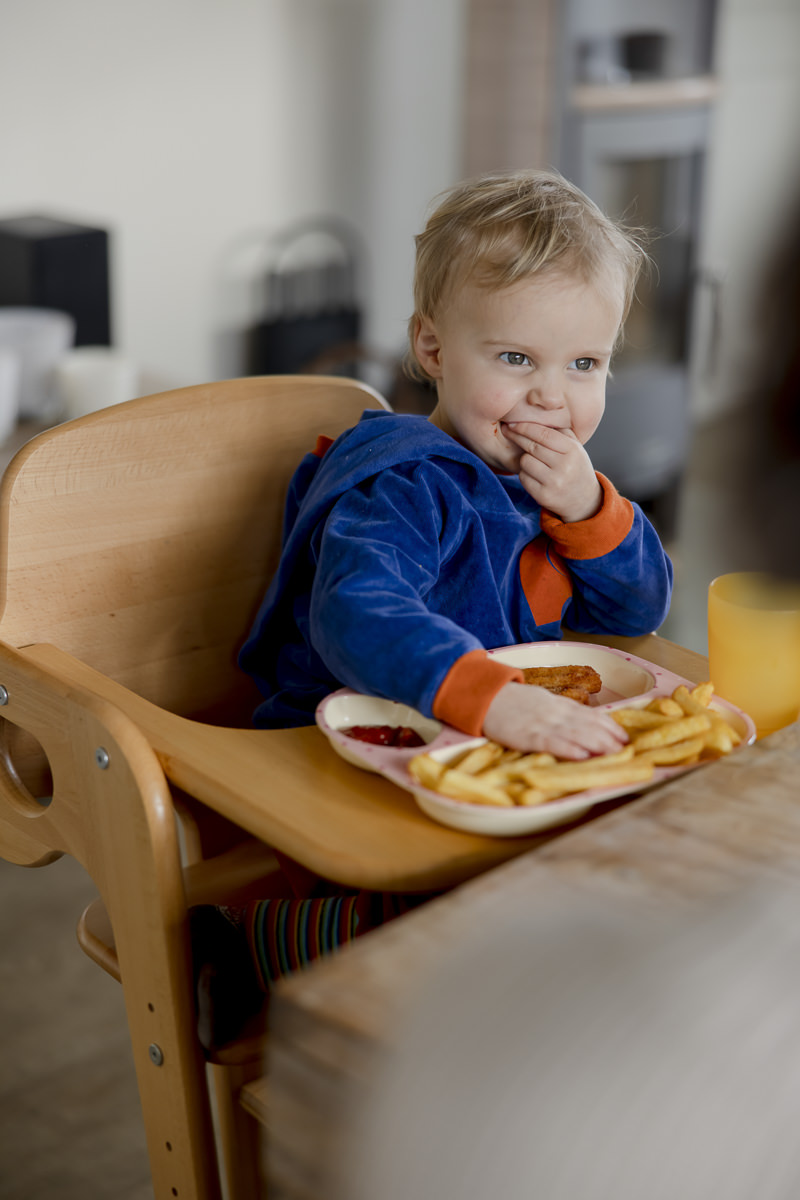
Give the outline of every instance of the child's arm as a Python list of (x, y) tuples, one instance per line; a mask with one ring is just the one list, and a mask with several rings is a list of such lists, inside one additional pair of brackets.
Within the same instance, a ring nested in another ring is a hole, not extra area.
[[(333, 678), (356, 690), (403, 701), (466, 732), (487, 734), (513, 746), (546, 747), (568, 758), (616, 749), (626, 738), (606, 715), (526, 685), (508, 686), (510, 668), (486, 657), (483, 645), (505, 645), (514, 638), (510, 628), (499, 620), (501, 611), (497, 582), (480, 542), (481, 525), (466, 520), (472, 509), (464, 503), (460, 485), (432, 464), (407, 476), (388, 471), (374, 487), (354, 489), (343, 495), (328, 518), (317, 551), (309, 608), (296, 613), (295, 620), (308, 622), (310, 640)], [(600, 516), (581, 524), (593, 525)]]
[(571, 430), (528, 421), (508, 427), (510, 435), (523, 451), (518, 478), (527, 492), (542, 505), (542, 529), (569, 569), (574, 594), (563, 622), (574, 631), (635, 636), (658, 629), (668, 613), (672, 583), (672, 567), (656, 533), (639, 508), (619, 495), (609, 481), (597, 474), (586, 451)]
[(483, 725), (485, 736), (510, 748), (525, 751), (547, 751), (559, 757), (571, 759), (587, 758), (591, 755), (616, 752), (628, 740), (625, 732), (606, 712), (551, 693), (539, 687), (509, 681), (498, 691), (488, 708)]
[[(446, 520), (444, 514), (457, 511), (459, 491), (435, 467), (405, 475), (387, 470), (372, 486), (349, 491), (339, 499), (326, 521), (318, 549), (307, 617), (309, 638), (328, 672), (341, 684), (366, 693), (402, 701), (432, 716), (441, 683), (456, 662), (476, 656), (486, 658), (481, 639), (462, 620), (473, 605), (475, 574), (470, 574), (471, 554), (463, 555), (463, 567), (443, 573), (443, 562), (452, 563), (454, 548), (466, 535), (458, 520)], [(477, 690), (492, 693), (514, 672), (494, 662), (488, 687), (482, 671)], [(503, 626), (488, 644), (503, 645), (510, 641)], [(473, 692), (471, 675), (466, 681), (459, 675), (460, 691)], [(469, 728), (465, 732), (480, 733), (480, 718)], [(431, 487), (447, 488), (443, 495), (431, 495)], [(452, 721), (452, 712), (438, 718)], [(449, 577), (443, 589), (442, 575)]]
[(561, 557), (572, 581), (572, 597), (562, 617), (563, 625), (577, 632), (637, 636), (657, 630), (668, 614), (672, 585), (672, 566), (655, 530), (638, 506), (621, 496), (605, 477), (597, 475), (603, 491), (603, 506), (593, 518), (572, 524), (561, 521), (551, 513), (542, 511), (542, 529), (550, 541), (551, 550)]
[[(429, 598), (445, 557), (452, 553), (451, 542), (471, 544), (469, 526), (442, 522), (443, 503), (425, 498), (435, 473), (431, 469), (408, 478), (387, 473), (379, 487), (354, 491), (341, 498), (326, 526), (319, 548), (308, 617), (311, 637), (328, 670), (340, 682), (359, 691), (400, 700), (466, 732), (490, 736), (514, 748), (548, 750), (564, 757), (579, 757), (616, 750), (627, 738), (607, 715), (538, 688), (508, 681), (521, 678), (521, 672), (487, 656), (478, 637), (453, 618), (474, 608), (479, 616), (482, 604), (489, 610), (495, 599), (485, 576), (478, 576), (478, 561), (468, 551), (442, 599), (434, 605)], [(511, 640), (502, 630), (488, 644), (501, 646)], [(449, 512), (457, 514), (458, 494), (453, 489)]]

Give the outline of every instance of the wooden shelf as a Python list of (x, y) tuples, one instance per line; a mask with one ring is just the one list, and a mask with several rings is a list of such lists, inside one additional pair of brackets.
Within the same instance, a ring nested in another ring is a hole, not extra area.
[(572, 109), (583, 113), (637, 111), (664, 108), (677, 108), (711, 104), (718, 94), (719, 86), (715, 76), (697, 76), (674, 79), (639, 81), (620, 84), (581, 84), (572, 89), (570, 100)]

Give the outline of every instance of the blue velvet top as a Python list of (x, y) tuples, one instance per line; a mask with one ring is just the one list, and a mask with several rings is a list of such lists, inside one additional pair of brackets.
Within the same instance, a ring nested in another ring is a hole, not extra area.
[(264, 699), (253, 717), (257, 726), (272, 728), (312, 723), (317, 703), (340, 686), (405, 702), (431, 716), (442, 683), (467, 655), (518, 642), (562, 637), (562, 624), (577, 632), (639, 635), (659, 627), (668, 610), (673, 570), (656, 534), (638, 506), (622, 498), (601, 475), (605, 501), (599, 514), (570, 526), (541, 508), (524, 490), (517, 476), (496, 474), (474, 454), (424, 418), (370, 410), (321, 455), (307, 454), (297, 469), (287, 496), (282, 560), (241, 653), (240, 664), (255, 679)]

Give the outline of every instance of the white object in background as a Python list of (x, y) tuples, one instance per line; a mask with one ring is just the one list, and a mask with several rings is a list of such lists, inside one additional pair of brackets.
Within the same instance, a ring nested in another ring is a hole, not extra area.
[(19, 414), (20, 418), (49, 419), (57, 415), (58, 403), (54, 379), (54, 367), (74, 343), (75, 319), (68, 314), (54, 309), (14, 307), (0, 307), (0, 347), (12, 351), (19, 360)]
[(19, 414), (20, 361), (16, 353), (0, 345), (0, 444), (5, 443), (11, 436), (15, 430)]
[(119, 352), (104, 346), (76, 347), (64, 356), (56, 369), (57, 384), (62, 403), (62, 412), (65, 419), (73, 419), (112, 405), (132, 399), (139, 395), (139, 371), (135, 364)]

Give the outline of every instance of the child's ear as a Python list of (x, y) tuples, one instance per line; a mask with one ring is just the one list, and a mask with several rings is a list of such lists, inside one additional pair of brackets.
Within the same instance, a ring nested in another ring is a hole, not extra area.
[(414, 350), (419, 364), (432, 379), (441, 378), (441, 344), (435, 327), (429, 317), (418, 318), (415, 327), (413, 339)]

